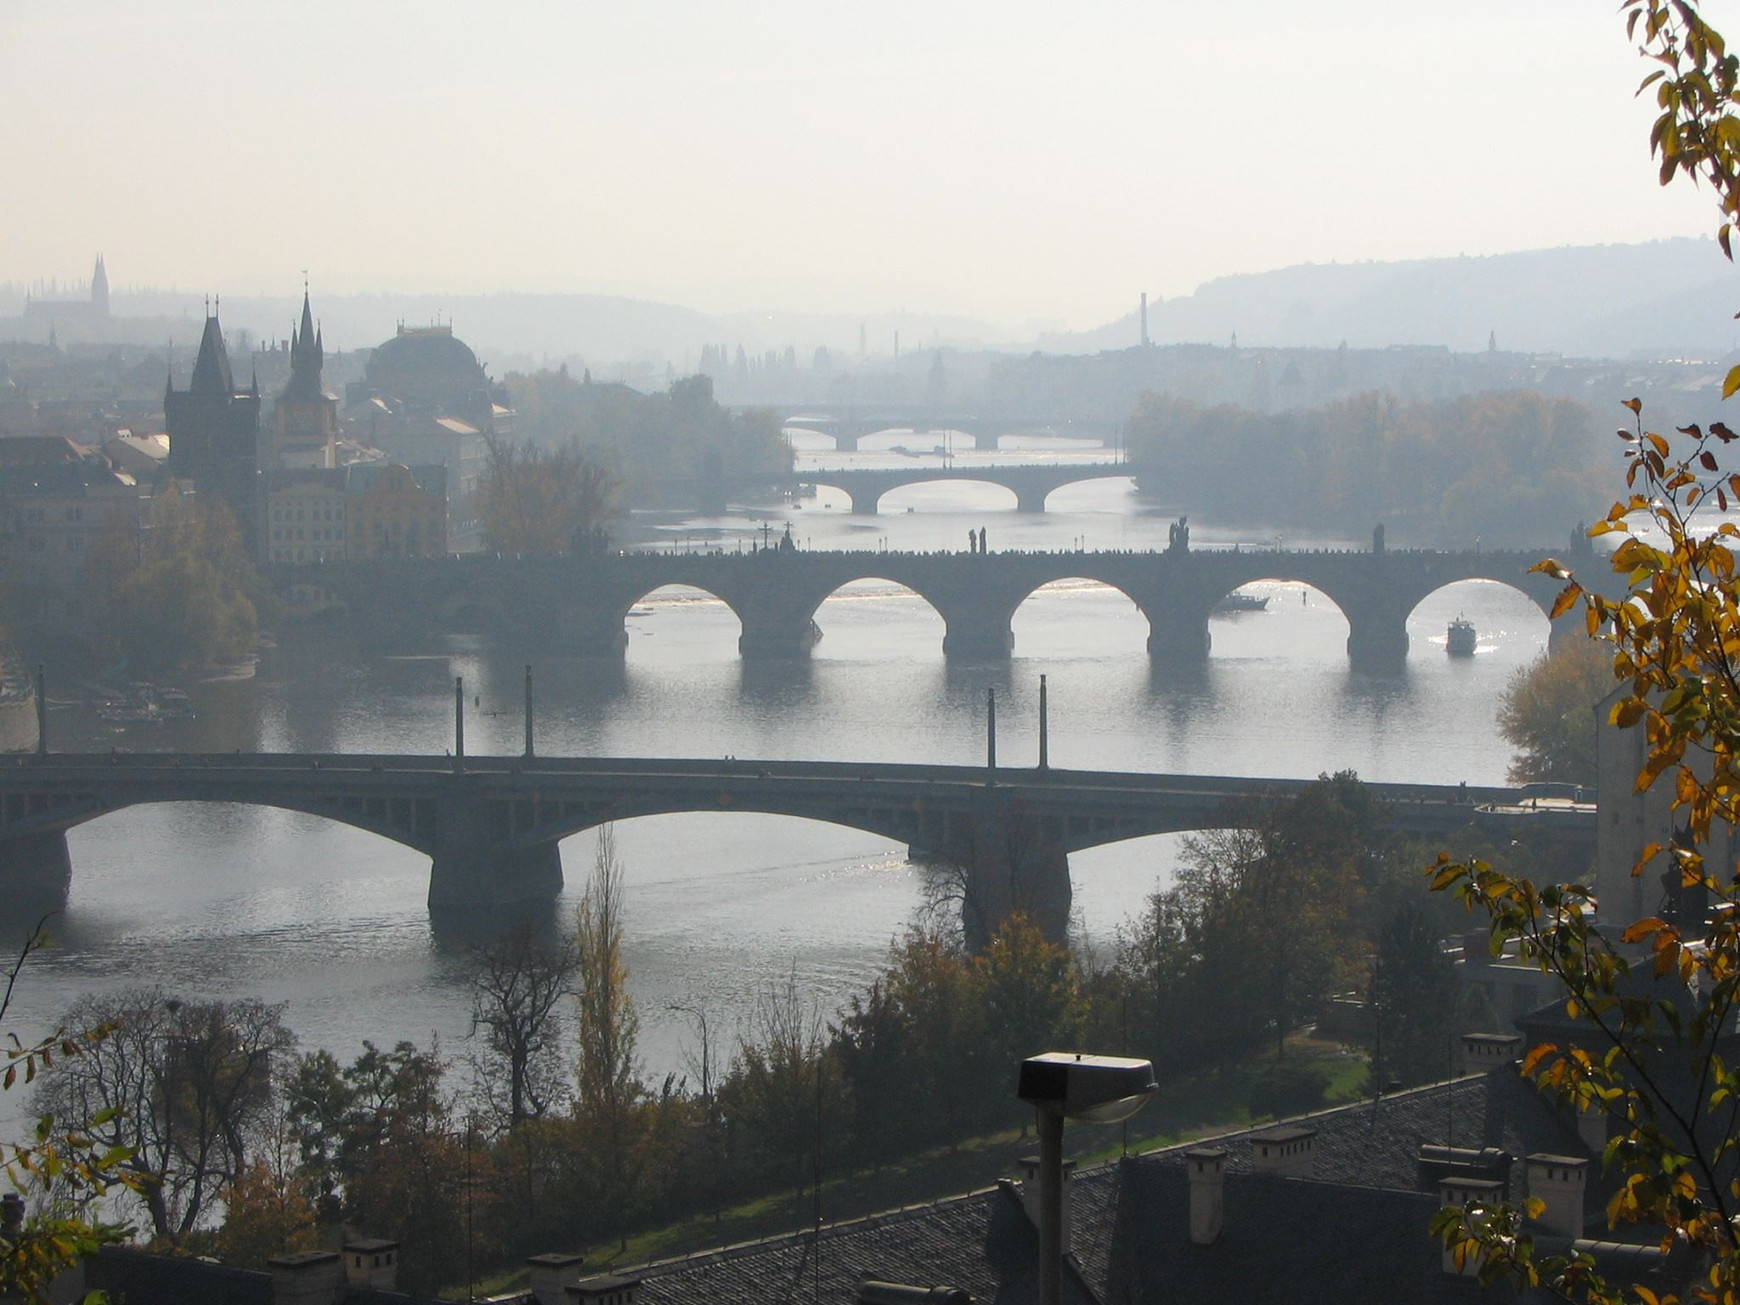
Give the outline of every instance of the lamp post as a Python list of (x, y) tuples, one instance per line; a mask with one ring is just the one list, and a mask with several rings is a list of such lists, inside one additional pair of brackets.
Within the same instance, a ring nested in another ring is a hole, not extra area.
[(1063, 1121), (1067, 1118), (1103, 1123), (1117, 1122), (1132, 1116), (1157, 1090), (1153, 1067), (1149, 1060), (1058, 1052), (1049, 1052), (1020, 1062), (1017, 1096), (1036, 1108), (1040, 1146), (1040, 1286), (1038, 1305), (1060, 1305), (1062, 1265), (1062, 1149)]

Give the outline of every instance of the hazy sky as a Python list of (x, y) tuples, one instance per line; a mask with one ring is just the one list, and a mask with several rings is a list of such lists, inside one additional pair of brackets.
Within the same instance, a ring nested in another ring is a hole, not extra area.
[[(8, 125), (0, 174), (0, 279), (81, 278), (102, 248), (117, 282), (239, 294), (293, 290), (308, 267), (317, 290), (552, 290), (618, 293), (713, 309), (960, 312), (1011, 325), (1042, 320), (1088, 327), (1127, 311), (1138, 293), (1177, 295), (1216, 275), (1300, 263), (1480, 253), (1702, 233), (1715, 227), (1708, 192), (1656, 187), (1645, 144), (1652, 106), (1631, 96), (1643, 69), (1609, 0), (1413, 0), (1388, 4), (1251, 0), (1238, 5), (950, 0), (684, 2), (680, 0), (343, 0), (87, 0), (0, 2), (0, 120)], [(1705, 9), (1740, 40), (1740, 2)]]

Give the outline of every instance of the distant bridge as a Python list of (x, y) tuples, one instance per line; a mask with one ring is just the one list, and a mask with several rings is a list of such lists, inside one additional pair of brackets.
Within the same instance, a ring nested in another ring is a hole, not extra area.
[(745, 659), (806, 657), (816, 637), (815, 617), (824, 600), (848, 583), (873, 578), (905, 586), (924, 599), (944, 620), (943, 653), (964, 660), (1004, 660), (1013, 650), (1012, 616), (1034, 590), (1060, 579), (1083, 579), (1107, 584), (1128, 596), (1149, 624), (1149, 655), (1173, 661), (1199, 660), (1210, 651), (1209, 617), (1217, 602), (1243, 585), (1262, 580), (1310, 584), (1333, 600), (1349, 622), (1348, 653), (1356, 667), (1393, 667), (1407, 656), (1407, 618), (1421, 600), (1445, 585), (1471, 579), (1494, 580), (1518, 589), (1547, 613), (1561, 585), (1530, 568), (1549, 551), (1378, 552), (1217, 549), (1157, 552), (933, 552), (764, 551), (752, 554), (623, 554), (600, 557), (506, 558), (482, 555), (429, 559), (273, 566), (266, 573), (279, 590), (317, 591), (347, 605), (362, 628), (386, 632), (442, 626), (484, 630), (527, 629), (581, 655), (620, 656), (627, 644), (625, 617), (644, 597), (669, 584), (698, 588), (723, 600), (740, 620), (739, 652)]
[(1039, 435), (1109, 444), (1116, 441), (1122, 427), (1118, 421), (1101, 418), (1064, 418), (948, 409), (931, 406), (811, 405), (798, 411), (782, 410), (781, 428), (831, 436), (837, 451), (857, 451), (863, 438), (886, 432), (908, 431), (917, 436), (943, 436), (947, 431), (965, 437), (975, 450), (997, 450), (1004, 435)]
[(879, 511), (879, 501), (888, 491), (908, 485), (947, 481), (967, 481), (995, 484), (1012, 490), (1017, 496), (1017, 512), (1038, 513), (1045, 511), (1048, 494), (1062, 486), (1092, 480), (1130, 478), (1135, 468), (1119, 463), (1047, 464), (1026, 465), (865, 468), (804, 470), (764, 484), (829, 486), (849, 494), (853, 514), (874, 515)]
[[(24, 755), (0, 766), (0, 892), (71, 875), (65, 831), (105, 814), (144, 804), (193, 801), (237, 803), (311, 813), (369, 832), (431, 856), (430, 907), (494, 906), (551, 897), (563, 888), (559, 841), (609, 821), (677, 812), (728, 811), (768, 813), (824, 821), (893, 839), (962, 867), (970, 930), (983, 939), (1010, 910), (1024, 909), (1061, 937), (1071, 900), (1068, 852), (1150, 834), (1249, 825), (1264, 805), (1292, 797), (1312, 781), (916, 764), (627, 758), (461, 757), (337, 754), (126, 754)], [(1561, 804), (1532, 810), (1521, 790), (1372, 783), (1390, 828), (1449, 840), (1465, 832), (1538, 831), (1593, 846), (1594, 808)]]

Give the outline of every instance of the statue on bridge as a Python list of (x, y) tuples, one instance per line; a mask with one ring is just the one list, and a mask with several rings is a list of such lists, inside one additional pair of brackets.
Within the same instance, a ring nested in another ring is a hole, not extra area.
[(1189, 537), (1190, 533), (1187, 516), (1181, 516), (1178, 521), (1169, 526), (1169, 541), (1167, 551), (1173, 553), (1187, 553), (1189, 549)]

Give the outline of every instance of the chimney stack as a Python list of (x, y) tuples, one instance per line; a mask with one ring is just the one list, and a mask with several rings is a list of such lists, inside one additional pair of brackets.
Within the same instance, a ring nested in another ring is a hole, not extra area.
[(1309, 1177), (1313, 1171), (1316, 1129), (1287, 1125), (1270, 1129), (1251, 1135), (1253, 1172), (1267, 1174), (1285, 1177)]
[(333, 1305), (345, 1288), (345, 1273), (340, 1254), (332, 1251), (313, 1251), (270, 1258), (266, 1263), (272, 1279), (272, 1305)]
[(1520, 1053), (1522, 1040), (1520, 1035), (1507, 1035), (1476, 1033), (1467, 1033), (1461, 1036), (1464, 1071), (1469, 1074), (1488, 1073), (1508, 1066), (1515, 1061)]
[(1197, 1245), (1210, 1245), (1218, 1239), (1224, 1223), (1224, 1169), (1228, 1152), (1218, 1148), (1202, 1148), (1189, 1151), (1186, 1155), (1189, 1172), (1189, 1197), (1190, 1241)]
[(390, 1292), (396, 1289), (396, 1265), (399, 1243), (391, 1240), (363, 1238), (346, 1241), (342, 1247), (346, 1283), (352, 1286)]
[[(1021, 1160), (1022, 1178), (1021, 1191), (1023, 1208), (1036, 1229), (1042, 1226), (1040, 1203), (1040, 1159), (1030, 1155)], [(1077, 1161), (1065, 1159), (1062, 1165), (1062, 1227), (1061, 1248), (1064, 1255), (1071, 1252), (1072, 1177)]]
[(584, 1262), (583, 1256), (576, 1254), (549, 1253), (529, 1257), (527, 1262), (530, 1280), (530, 1290), (538, 1305), (567, 1305), (566, 1288), (580, 1282), (580, 1272)]
[[(1460, 1177), (1446, 1177), (1440, 1181), (1441, 1207), (1464, 1206), (1475, 1203), (1488, 1211), (1504, 1201), (1504, 1184), (1497, 1180)], [(1454, 1249), (1445, 1246), (1442, 1255), (1442, 1271), (1448, 1275), (1475, 1276), (1479, 1271), (1483, 1257), (1472, 1253), (1460, 1268), (1457, 1266)], [(1483, 1222), (1483, 1218), (1477, 1217), (1469, 1222), (1477, 1229)]]
[(1530, 1197), (1544, 1202), (1545, 1208), (1536, 1222), (1546, 1232), (1575, 1240), (1583, 1235), (1585, 1216), (1585, 1186), (1589, 1162), (1587, 1158), (1538, 1153), (1526, 1156), (1527, 1190)]

